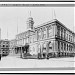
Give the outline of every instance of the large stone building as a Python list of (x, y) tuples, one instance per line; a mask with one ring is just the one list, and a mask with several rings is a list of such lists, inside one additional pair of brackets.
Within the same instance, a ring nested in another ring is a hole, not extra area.
[[(51, 57), (56, 56), (56, 57), (59, 56), (69, 56), (74, 54), (75, 52), (75, 33), (73, 32), (69, 29), (63, 24), (59, 21), (56, 19), (53, 20), (37, 26), (37, 27), (32, 26), (34, 25), (34, 21), (32, 17), (29, 17), (27, 21), (27, 31), (24, 32), (16, 35), (16, 49), (18, 53), (21, 52), (25, 53), (27, 52), (31, 54), (31, 55), (35, 55), (37, 57), (47, 58), (49, 56), (53, 56)], [(27, 44), (29, 45), (29, 48), (27, 50), (23, 47)]]

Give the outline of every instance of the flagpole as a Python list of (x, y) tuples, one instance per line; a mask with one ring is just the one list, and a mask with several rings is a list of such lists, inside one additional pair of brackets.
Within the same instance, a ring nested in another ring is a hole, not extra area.
[(18, 33), (18, 16), (17, 18), (17, 35)]
[(54, 17), (56, 20), (56, 14), (54, 9)]

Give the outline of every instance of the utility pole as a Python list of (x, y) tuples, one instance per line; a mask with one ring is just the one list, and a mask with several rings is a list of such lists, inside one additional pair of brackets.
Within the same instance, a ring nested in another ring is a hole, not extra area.
[(7, 40), (8, 38), (8, 26), (7, 28)]
[(56, 14), (54, 9), (54, 17), (56, 20)]
[(29, 15), (31, 18), (31, 11), (29, 11)]
[(17, 18), (17, 35), (18, 33), (18, 16)]
[(54, 8), (52, 11), (52, 19), (56, 19), (56, 14)]
[(53, 19), (53, 8), (52, 10), (52, 21)]

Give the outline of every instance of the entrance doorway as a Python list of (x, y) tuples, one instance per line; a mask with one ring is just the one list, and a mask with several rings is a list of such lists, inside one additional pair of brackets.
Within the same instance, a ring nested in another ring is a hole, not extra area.
[(46, 53), (43, 53), (43, 57), (45, 60), (46, 56)]
[(29, 51), (29, 44), (27, 42), (24, 47), (26, 53), (30, 52)]

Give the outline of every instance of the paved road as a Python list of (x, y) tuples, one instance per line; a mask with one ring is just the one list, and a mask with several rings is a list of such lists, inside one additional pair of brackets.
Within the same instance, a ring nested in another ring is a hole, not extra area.
[(56, 67), (54, 68), (64, 67), (62, 68), (67, 67), (74, 67), (75, 59), (74, 61), (75, 58), (71, 57), (72, 58), (52, 58), (48, 60), (46, 59), (41, 59), (43, 60), (39, 59), (41, 60), (35, 59), (22, 59), (18, 57), (14, 56), (6, 56), (8, 57), (3, 57), (1, 61), (0, 62), (0, 68), (52, 68)]

